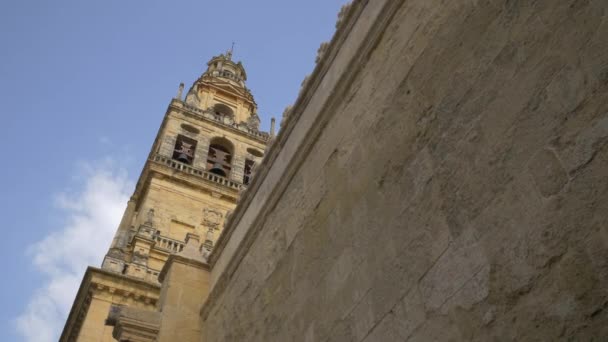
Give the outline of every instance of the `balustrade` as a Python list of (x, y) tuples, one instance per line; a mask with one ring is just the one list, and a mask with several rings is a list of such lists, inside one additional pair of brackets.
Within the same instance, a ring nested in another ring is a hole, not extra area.
[(156, 154), (152, 159), (155, 163), (156, 162), (163, 164), (180, 171), (200, 177), (206, 180), (220, 184), (238, 190), (242, 187), (241, 183), (233, 181), (221, 176), (202, 170), (198, 169), (186, 164), (177, 161), (168, 157)]
[(170, 251), (170, 252), (175, 253), (181, 252), (183, 249), (185, 244), (182, 242), (159, 235), (155, 235), (153, 239), (156, 242), (155, 247), (158, 248)]

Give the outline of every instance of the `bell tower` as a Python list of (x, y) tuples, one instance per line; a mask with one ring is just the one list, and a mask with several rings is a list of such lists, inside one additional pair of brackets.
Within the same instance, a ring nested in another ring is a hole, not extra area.
[(246, 84), (247, 76), (242, 63), (232, 61), (232, 50), (210, 59), (204, 72), (192, 85), (183, 100), (184, 85), (180, 84), (177, 94), (170, 102), (138, 181), (101, 268), (89, 267), (86, 273), (61, 336), (61, 341), (113, 341), (112, 328), (104, 325), (111, 306), (125, 306), (144, 309), (156, 308), (160, 292), (159, 274), (170, 255), (181, 252), (185, 246), (186, 237), (196, 236), (200, 242), (199, 249), (205, 258), (211, 252), (227, 217), (238, 201), (240, 194), (250, 184), (255, 166), (261, 161), (267, 144), (273, 134), (259, 131), (260, 122), (255, 101)]

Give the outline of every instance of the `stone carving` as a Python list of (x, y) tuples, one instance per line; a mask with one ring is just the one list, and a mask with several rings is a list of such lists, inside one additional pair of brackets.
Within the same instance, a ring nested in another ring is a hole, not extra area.
[(215, 120), (215, 114), (214, 114), (210, 111), (205, 111), (203, 114), (204, 117), (211, 120)]
[(247, 124), (248, 128), (252, 130), (257, 131), (259, 130), (260, 123), (260, 119), (258, 115), (256, 113), (252, 113), (250, 117), (247, 120)]
[(238, 124), (238, 129), (245, 132), (248, 132), (249, 129), (247, 124), (244, 122), (242, 122)]
[(154, 209), (149, 209), (147, 213), (146, 218), (145, 224), (150, 226), (154, 226)]
[(220, 211), (212, 208), (203, 208), (203, 225), (207, 226), (208, 228), (205, 236), (205, 240), (202, 246), (202, 251), (203, 257), (206, 261), (212, 251), (214, 243), (214, 230), (218, 230), (220, 222), (223, 216)]
[(227, 125), (232, 125), (234, 124), (234, 120), (232, 116), (226, 115), (223, 118), (223, 123)]
[(348, 12), (352, 6), (352, 2), (349, 2), (341, 7), (340, 11), (338, 14), (338, 18), (335, 26), (337, 30), (340, 26), (341, 26), (344, 21), (346, 17)]
[(319, 63), (320, 61), (323, 57), (326, 52), (329, 45), (329, 43), (327, 42), (323, 42), (320, 46), (317, 51), (317, 55), (315, 61), (315, 63)]
[(196, 91), (194, 85), (189, 91), (185, 99), (186, 104), (199, 108), (200, 106), (200, 100), (198, 95)]
[(218, 229), (217, 228), (223, 216), (221, 212), (215, 209), (209, 208), (204, 208), (203, 211), (203, 223), (204, 225), (214, 229)]

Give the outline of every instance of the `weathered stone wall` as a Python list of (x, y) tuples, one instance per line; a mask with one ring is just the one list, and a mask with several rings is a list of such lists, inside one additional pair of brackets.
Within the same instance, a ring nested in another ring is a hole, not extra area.
[[(435, 0), (379, 1), (366, 4), (400, 3), (365, 63), (348, 71), (353, 78), (310, 151), (304, 157), (275, 207), (263, 219), (263, 227), (227, 282), (218, 284), (203, 314), (203, 341), (504, 341), (602, 340), (608, 333), (608, 11), (607, 1), (443, 1)], [(359, 21), (377, 19), (362, 16)]]
[[(161, 326), (157, 342), (172, 342), (176, 341), (191, 342), (197, 341), (201, 334), (199, 322), (199, 315), (201, 304), (200, 298), (206, 298), (208, 293), (208, 287), (209, 271), (205, 264), (188, 256), (175, 255), (167, 262), (171, 263), (163, 271), (163, 282), (159, 304), (159, 308), (162, 313)], [(199, 255), (198, 248), (201, 244), (198, 240), (192, 249)]]

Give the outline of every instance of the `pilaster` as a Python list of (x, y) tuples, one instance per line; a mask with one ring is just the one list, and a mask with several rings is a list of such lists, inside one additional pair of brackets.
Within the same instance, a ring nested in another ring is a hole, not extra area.
[(207, 166), (207, 158), (210, 142), (210, 138), (203, 136), (198, 136), (198, 142), (197, 147), (194, 154), (194, 158), (193, 167), (202, 170), (206, 170)]
[(179, 341), (192, 342), (200, 340), (201, 332), (199, 312), (208, 295), (209, 281), (209, 268), (200, 251), (200, 239), (198, 235), (188, 233), (186, 246), (182, 252), (170, 256), (159, 276), (162, 286), (159, 304), (162, 311), (162, 318), (158, 341), (163, 342)]

